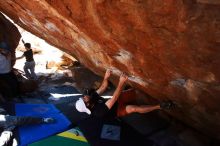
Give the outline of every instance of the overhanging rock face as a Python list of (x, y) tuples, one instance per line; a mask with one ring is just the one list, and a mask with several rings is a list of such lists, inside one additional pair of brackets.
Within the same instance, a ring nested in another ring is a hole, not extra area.
[(74, 56), (82, 63), (98, 74), (102, 75), (107, 68), (111, 68), (116, 78), (122, 71), (129, 75), (129, 82), (134, 86), (149, 94), (158, 100), (169, 99), (173, 100), (177, 103), (178, 108), (170, 112), (175, 117), (194, 127), (215, 137), (220, 138), (220, 105), (220, 49), (220, 4), (214, 0), (210, 3), (203, 0), (140, 0), (136, 1), (128, 0), (113, 1), (107, 0), (33, 0), (9, 0), (5, 1), (0, 1), (0, 10), (6, 14), (17, 23), (24, 28)]

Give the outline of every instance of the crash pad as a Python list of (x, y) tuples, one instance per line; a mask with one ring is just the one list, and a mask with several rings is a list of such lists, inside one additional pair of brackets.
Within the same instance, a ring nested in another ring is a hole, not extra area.
[(53, 105), (49, 104), (16, 104), (15, 107), (16, 115), (19, 116), (25, 116), (44, 117), (51, 117), (55, 119), (56, 121), (55, 123), (49, 124), (43, 124), (35, 125), (23, 126), (19, 127), (19, 145), (22, 146), (27, 145), (29, 144), (50, 136), (64, 131), (68, 129), (71, 124), (71, 122), (58, 110)]
[(49, 145), (56, 146), (68, 146), (72, 145), (77, 146), (89, 146), (88, 142), (87, 141), (80, 130), (76, 127), (77, 128), (73, 128), (69, 130), (58, 134), (47, 138), (37, 142), (33, 143), (27, 146), (51, 146)]
[(54, 105), (50, 104), (29, 104), (17, 103), (19, 104), (15, 104), (15, 111), (17, 116), (38, 116), (51, 114), (60, 113), (60, 112)]

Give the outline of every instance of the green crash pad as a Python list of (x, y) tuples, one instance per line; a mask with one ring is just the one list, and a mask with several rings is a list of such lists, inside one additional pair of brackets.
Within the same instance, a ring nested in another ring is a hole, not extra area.
[(79, 146), (89, 146), (88, 142), (87, 141), (80, 130), (78, 128), (75, 128), (71, 129), (62, 133), (55, 135), (40, 141), (30, 144), (29, 146), (59, 146), (63, 145), (61, 146), (72, 146), (70, 145)]

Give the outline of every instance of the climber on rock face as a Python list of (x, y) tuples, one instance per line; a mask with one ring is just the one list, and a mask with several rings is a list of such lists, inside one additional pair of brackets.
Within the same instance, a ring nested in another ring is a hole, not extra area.
[[(79, 99), (76, 103), (76, 109), (80, 112), (84, 112), (90, 115), (90, 114), (94, 116), (101, 117), (105, 116), (108, 112), (109, 111), (110, 111), (117, 101), (123, 89), (123, 87), (128, 79), (128, 76), (124, 74), (121, 74), (118, 85), (115, 90), (112, 97), (106, 101), (105, 99), (100, 96), (107, 88), (108, 86), (108, 79), (109, 79), (111, 75), (111, 71), (109, 70), (107, 70), (105, 74), (104, 79), (101, 85), (97, 90), (93, 89), (86, 89), (83, 94), (83, 97)], [(170, 109), (173, 105), (174, 104), (170, 101), (165, 101), (167, 102), (161, 102), (160, 104), (156, 105), (140, 105), (142, 106), (136, 105), (128, 105), (126, 106), (126, 110), (127, 114), (134, 113), (134, 112), (141, 113), (147, 113), (155, 110), (164, 109)]]
[(22, 56), (16, 58), (16, 59), (20, 59), (24, 57), (26, 58), (26, 61), (24, 67), (24, 71), (27, 78), (30, 79), (36, 80), (37, 78), (36, 74), (35, 73), (35, 62), (33, 56), (33, 52), (31, 48), (31, 44), (29, 43), (24, 43), (25, 48), (26, 50)]
[(98, 117), (102, 117), (106, 115), (110, 109), (112, 109), (113, 106), (117, 100), (122, 90), (125, 83), (128, 78), (125, 74), (122, 74), (120, 77), (118, 85), (112, 97), (106, 101), (105, 100), (105, 99), (98, 95), (102, 94), (107, 88), (108, 86), (108, 80), (111, 74), (111, 70), (107, 70), (105, 74), (104, 79), (101, 85), (98, 90), (92, 89), (85, 89), (83, 94), (85, 95), (77, 101), (76, 104), (76, 109), (80, 112), (86, 112), (87, 114), (91, 114)]

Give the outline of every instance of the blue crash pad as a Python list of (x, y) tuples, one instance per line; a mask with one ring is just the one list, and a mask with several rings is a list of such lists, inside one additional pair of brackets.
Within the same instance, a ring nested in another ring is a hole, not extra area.
[(47, 137), (64, 131), (68, 129), (71, 123), (65, 116), (56, 109), (56, 107), (50, 104), (16, 104), (15, 107), (16, 115), (19, 116), (25, 116), (44, 117), (51, 117), (57, 120), (55, 121), (57, 122), (50, 124), (43, 124), (35, 125), (23, 126), (19, 127), (19, 140), (20, 146), (28, 145), (29, 144), (37, 141)]
[(51, 114), (60, 113), (60, 112), (54, 105), (50, 104), (15, 104), (15, 109), (17, 117), (18, 116), (38, 116)]

